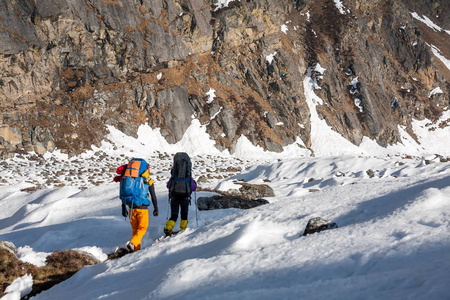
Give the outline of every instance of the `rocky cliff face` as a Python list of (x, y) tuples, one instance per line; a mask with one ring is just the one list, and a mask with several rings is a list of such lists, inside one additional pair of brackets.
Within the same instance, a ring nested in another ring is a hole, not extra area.
[[(357, 145), (365, 135), (384, 146), (399, 141), (398, 124), (410, 129), (412, 119), (437, 119), (449, 104), (450, 71), (432, 52), (431, 44), (437, 47), (443, 57), (450, 58), (450, 41), (448, 32), (430, 28), (411, 14), (425, 15), (441, 28), (450, 29), (449, 1), (364, 1), (300, 0), (232, 1), (226, 6), (219, 0), (16, 0), (1, 2), (0, 7), (0, 150), (3, 156), (22, 149), (43, 153), (58, 147), (72, 153), (77, 153), (101, 141), (107, 131), (106, 125), (113, 125), (129, 135), (135, 135), (139, 125), (147, 122), (153, 127), (158, 127), (169, 142), (174, 143), (181, 139), (194, 115), (203, 124), (220, 149), (233, 149), (238, 138), (243, 134), (254, 144), (276, 152), (299, 137), (310, 146), (310, 113), (305, 99), (303, 80), (308, 75), (318, 83), (316, 92), (325, 102), (317, 108), (320, 116), (335, 130)], [(429, 94), (435, 87), (440, 87), (443, 93)], [(216, 92), (213, 102), (208, 94), (212, 89)], [(318, 72), (318, 66), (325, 68), (325, 72)]]

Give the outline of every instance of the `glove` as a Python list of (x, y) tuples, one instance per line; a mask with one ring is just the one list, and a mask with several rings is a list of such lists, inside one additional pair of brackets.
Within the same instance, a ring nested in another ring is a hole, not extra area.
[(158, 207), (155, 207), (153, 212), (153, 216), (158, 216), (159, 214), (159, 212)]
[(125, 204), (122, 204), (122, 216), (126, 218), (128, 216), (128, 212)]
[(124, 175), (125, 171), (126, 171), (127, 165), (123, 165), (119, 167), (118, 167), (116, 171), (116, 173), (120, 175)]

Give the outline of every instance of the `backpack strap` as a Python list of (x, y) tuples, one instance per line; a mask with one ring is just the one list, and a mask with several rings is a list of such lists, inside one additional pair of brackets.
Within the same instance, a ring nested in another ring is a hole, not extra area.
[(151, 179), (150, 174), (148, 169), (142, 173), (141, 176), (142, 177), (144, 178), (144, 182), (148, 184), (150, 187), (153, 183), (154, 181), (155, 180)]

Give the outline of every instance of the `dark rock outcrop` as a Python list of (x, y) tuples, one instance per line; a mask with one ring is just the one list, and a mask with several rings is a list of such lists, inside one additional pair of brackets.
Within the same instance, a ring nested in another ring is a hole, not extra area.
[[(215, 6), (216, 1), (194, 0), (109, 1), (99, 0), (19, 0), (0, 3), (0, 148), (0, 155), (7, 156), (18, 150), (33, 150), (40, 154), (58, 148), (71, 153), (77, 153), (101, 141), (107, 131), (106, 125), (112, 125), (129, 135), (136, 135), (138, 125), (148, 122), (152, 127), (158, 127), (169, 142), (178, 142), (190, 124), (192, 115), (199, 119), (220, 149), (233, 149), (238, 138), (243, 134), (254, 144), (275, 152), (299, 137), (310, 147), (310, 112), (305, 100), (303, 81), (308, 73), (317, 83), (316, 93), (325, 101), (317, 107), (319, 116), (344, 137), (358, 145), (366, 135), (384, 146), (399, 141), (398, 125), (403, 125), (412, 136), (411, 120), (427, 118), (435, 121), (449, 104), (450, 72), (432, 52), (429, 45), (435, 45), (446, 58), (450, 58), (450, 43), (447, 32), (434, 30), (412, 16), (412, 12), (426, 16), (443, 28), (449, 30), (449, 1), (348, 1), (342, 14), (333, 0), (275, 1), (230, 1), (228, 7)], [(443, 92), (429, 97), (430, 91), (439, 86)], [(322, 74), (314, 71), (318, 63), (327, 70)], [(211, 101), (206, 93), (214, 88), (216, 97)]]
[(245, 197), (253, 198), (270, 197), (275, 197), (275, 193), (271, 187), (265, 184), (252, 184), (241, 182), (236, 182), (234, 183), (242, 186), (237, 190), (230, 189), (232, 190), (228, 191), (233, 194), (242, 195)]
[(318, 217), (316, 217), (309, 220), (303, 234), (303, 236), (307, 236), (307, 235), (326, 230), (338, 228), (337, 224), (329, 220), (325, 220), (325, 219)]
[(253, 199), (236, 196), (229, 196), (219, 195), (221, 196), (216, 195), (211, 197), (199, 197), (197, 200), (197, 206), (199, 210), (210, 210), (231, 208), (248, 209), (252, 208), (269, 203), (266, 199)]
[(72, 250), (56, 251), (50, 254), (46, 259), (46, 265), (42, 267), (36, 267), (35, 265), (20, 261), (16, 255), (17, 251), (13, 243), (5, 241), (0, 241), (0, 297), (2, 297), (6, 288), (16, 279), (22, 276), (29, 274), (33, 275), (33, 285), (31, 293), (27, 295), (27, 299), (69, 278), (84, 266), (97, 264), (101, 262), (90, 254), (85, 252)]

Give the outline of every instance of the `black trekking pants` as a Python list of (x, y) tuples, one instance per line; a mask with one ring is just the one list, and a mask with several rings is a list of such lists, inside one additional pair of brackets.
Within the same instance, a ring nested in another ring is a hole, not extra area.
[(176, 221), (178, 217), (179, 210), (181, 209), (181, 220), (187, 220), (188, 218), (189, 202), (190, 202), (189, 198), (175, 198), (171, 199), (171, 215), (170, 220)]

